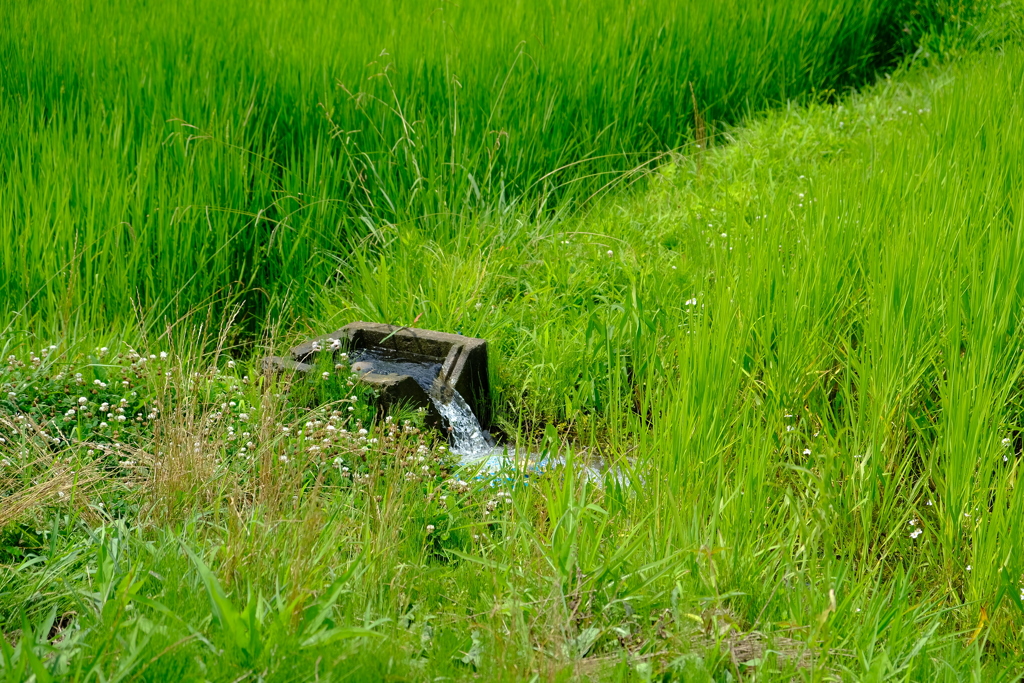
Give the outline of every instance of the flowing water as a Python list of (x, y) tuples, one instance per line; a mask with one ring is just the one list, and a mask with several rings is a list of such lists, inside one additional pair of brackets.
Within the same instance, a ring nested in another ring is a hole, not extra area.
[[(534, 453), (518, 453), (513, 449), (496, 445), (493, 438), (482, 426), (465, 399), (453, 388), (439, 381), (442, 364), (430, 357), (414, 358), (404, 353), (400, 358), (388, 349), (370, 347), (350, 354), (354, 372), (372, 371), (379, 374), (409, 375), (424, 389), (435, 408), (448, 426), (451, 439), (451, 452), (460, 457), (460, 465), (483, 474), (493, 474), (514, 468), (530, 472), (539, 472), (565, 463), (562, 458), (546, 458)], [(586, 476), (591, 479), (600, 479), (600, 473), (595, 468), (585, 467)]]
[[(452, 444), (452, 452), (465, 458), (477, 459), (501, 450), (497, 448), (491, 435), (482, 428), (477, 418), (466, 401), (458, 392), (438, 381), (442, 365), (433, 358), (425, 357), (418, 359), (405, 354), (399, 357), (389, 350), (381, 348), (369, 348), (350, 354), (354, 371), (365, 371), (372, 368), (374, 373), (407, 375), (413, 378), (427, 394), (435, 408), (448, 426)], [(364, 362), (369, 367), (360, 367)]]

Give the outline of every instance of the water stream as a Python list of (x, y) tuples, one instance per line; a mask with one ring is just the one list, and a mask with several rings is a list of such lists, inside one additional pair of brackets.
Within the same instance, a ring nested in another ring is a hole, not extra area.
[[(517, 453), (515, 449), (496, 445), (495, 440), (482, 426), (465, 399), (453, 388), (439, 381), (442, 364), (430, 357), (410, 358), (407, 353), (399, 357), (389, 350), (381, 348), (368, 348), (350, 354), (353, 370), (360, 373), (370, 371), (380, 374), (397, 374), (411, 376), (426, 393), (437, 411), (448, 426), (451, 439), (451, 452), (459, 457), (460, 466), (485, 474), (494, 474), (505, 470), (517, 468), (527, 471), (538, 472), (565, 463), (562, 458), (544, 458), (535, 453)], [(586, 475), (592, 479), (600, 479), (600, 474), (595, 468), (585, 467)]]

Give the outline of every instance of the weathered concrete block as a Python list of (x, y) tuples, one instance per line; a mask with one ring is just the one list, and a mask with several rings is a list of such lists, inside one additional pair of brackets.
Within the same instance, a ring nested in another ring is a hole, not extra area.
[(423, 386), (423, 378), (385, 371), (390, 363), (378, 361), (377, 357), (420, 364), (424, 367), (439, 366), (432, 390), (442, 397), (453, 389), (462, 395), (484, 428), (491, 423), (491, 407), (486, 340), (454, 334), (374, 323), (354, 322), (336, 331), (310, 340), (289, 350), (292, 361), (271, 356), (264, 360), (265, 367), (307, 372), (313, 369), (316, 357), (322, 353), (338, 354), (346, 351), (353, 359), (360, 352), (367, 352), (368, 359), (353, 366), (353, 370), (361, 374), (361, 379), (377, 388), (382, 403), (388, 406), (402, 401), (428, 408), (428, 422), (439, 425), (441, 420)]

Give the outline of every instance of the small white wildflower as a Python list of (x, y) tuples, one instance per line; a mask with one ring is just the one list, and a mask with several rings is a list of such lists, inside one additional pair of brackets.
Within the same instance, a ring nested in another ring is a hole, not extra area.
[(435, 526), (431, 524), (426, 525), (426, 530), (428, 534), (432, 533), (435, 529)]
[(685, 301), (685, 305), (688, 306), (696, 305), (697, 303), (697, 299), (695, 298), (690, 298)]
[(236, 364), (235, 361), (231, 360), (230, 359), (227, 363), (227, 367), (230, 368), (235, 368)]
[(100, 428), (106, 428), (108, 427), (108, 423), (106, 422), (100, 422), (99, 425)]
[(804, 449), (803, 451), (803, 455), (811, 455), (811, 449)]
[(168, 353), (164, 351), (161, 351), (159, 355), (159, 356), (161, 359), (165, 359), (168, 357)]
[(283, 463), (287, 463), (289, 460), (287, 456), (286, 455), (282, 455), (278, 457), (279, 461)]
[(77, 402), (78, 402), (79, 405), (84, 405), (88, 403), (88, 399), (84, 396), (79, 398)]

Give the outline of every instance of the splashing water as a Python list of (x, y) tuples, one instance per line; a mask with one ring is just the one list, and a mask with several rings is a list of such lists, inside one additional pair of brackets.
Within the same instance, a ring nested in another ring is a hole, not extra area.
[(463, 397), (453, 389), (445, 392), (430, 391), (429, 395), (433, 405), (449, 426), (452, 442), (452, 452), (460, 456), (473, 457), (487, 454), (496, 449), (494, 440), (489, 433), (483, 430), (477, 418)]
[[(538, 473), (550, 468), (566, 464), (562, 457), (542, 457), (536, 453), (517, 453), (515, 449), (496, 445), (495, 440), (482, 426), (463, 396), (451, 386), (443, 383), (440, 379), (441, 364), (432, 359), (412, 360), (396, 357), (388, 349), (363, 349), (353, 357), (353, 362), (367, 362), (378, 374), (398, 374), (411, 376), (426, 392), (434, 407), (448, 425), (451, 442), (451, 452), (460, 458), (459, 465), (486, 475), (514, 469)], [(600, 472), (592, 467), (582, 467), (585, 476), (593, 481), (600, 481)]]
[(427, 394), (435, 408), (449, 427), (453, 453), (462, 457), (464, 461), (476, 461), (483, 457), (504, 452), (496, 447), (494, 439), (482, 427), (466, 401), (456, 390), (440, 381), (441, 364), (432, 359), (410, 359), (406, 357), (398, 357), (388, 349), (372, 348), (361, 350), (352, 356), (353, 365), (366, 362), (377, 374), (397, 374), (411, 376)]

